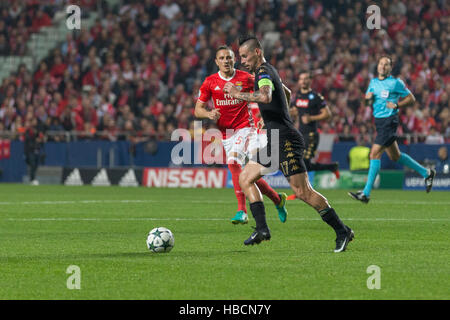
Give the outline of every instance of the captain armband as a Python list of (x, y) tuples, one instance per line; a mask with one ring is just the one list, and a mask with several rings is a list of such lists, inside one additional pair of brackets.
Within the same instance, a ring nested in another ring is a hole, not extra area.
[(272, 88), (272, 92), (275, 89), (273, 84), (271, 80), (266, 78), (265, 78), (258, 80), (258, 87), (261, 88), (263, 86), (269, 86)]

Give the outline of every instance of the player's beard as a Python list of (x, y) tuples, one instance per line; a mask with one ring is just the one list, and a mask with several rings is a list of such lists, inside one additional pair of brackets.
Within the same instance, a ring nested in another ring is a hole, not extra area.
[(257, 68), (256, 69), (257, 62), (253, 63), (255, 64), (247, 64), (243, 66), (251, 73), (255, 73), (255, 72)]
[(254, 66), (249, 66), (245, 67), (249, 70), (250, 73), (255, 73), (256, 69), (256, 65), (252, 65)]

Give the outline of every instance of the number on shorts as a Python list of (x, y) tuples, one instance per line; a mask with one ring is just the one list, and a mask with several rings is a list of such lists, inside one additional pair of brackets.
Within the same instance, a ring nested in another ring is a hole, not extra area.
[(289, 171), (288, 165), (288, 161), (284, 161), (280, 163), (280, 166), (282, 171), (285, 176), (287, 176)]

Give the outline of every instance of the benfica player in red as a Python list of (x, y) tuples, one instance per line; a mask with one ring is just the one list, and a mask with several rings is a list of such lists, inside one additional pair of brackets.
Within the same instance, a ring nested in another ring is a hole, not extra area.
[[(251, 74), (234, 68), (235, 58), (233, 51), (228, 46), (222, 46), (217, 49), (215, 62), (219, 68), (218, 72), (206, 78), (201, 87), (199, 97), (195, 107), (195, 117), (200, 118), (205, 118), (217, 121), (218, 128), (222, 133), (222, 141), (226, 154), (227, 164), (231, 174), (236, 197), (238, 201), (238, 210), (236, 214), (231, 220), (233, 224), (247, 223), (248, 219), (245, 196), (239, 184), (239, 177), (249, 153), (264, 147), (264, 140), (259, 139), (247, 102), (234, 98), (223, 92), (224, 83), (231, 82), (243, 92), (249, 92), (253, 90), (254, 78)], [(287, 217), (286, 202), (287, 195), (283, 193), (278, 193), (274, 190), (261, 178), (256, 183), (261, 193), (270, 198), (274, 203), (277, 209), (280, 220), (285, 223)], [(211, 111), (207, 110), (207, 103), (212, 98), (214, 107)]]

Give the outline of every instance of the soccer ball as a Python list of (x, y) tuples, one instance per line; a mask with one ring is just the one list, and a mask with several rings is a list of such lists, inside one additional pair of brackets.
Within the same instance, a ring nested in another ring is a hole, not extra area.
[(147, 243), (147, 247), (150, 251), (155, 253), (168, 252), (174, 247), (174, 237), (171, 231), (164, 227), (158, 227), (151, 230), (148, 235), (146, 242)]

